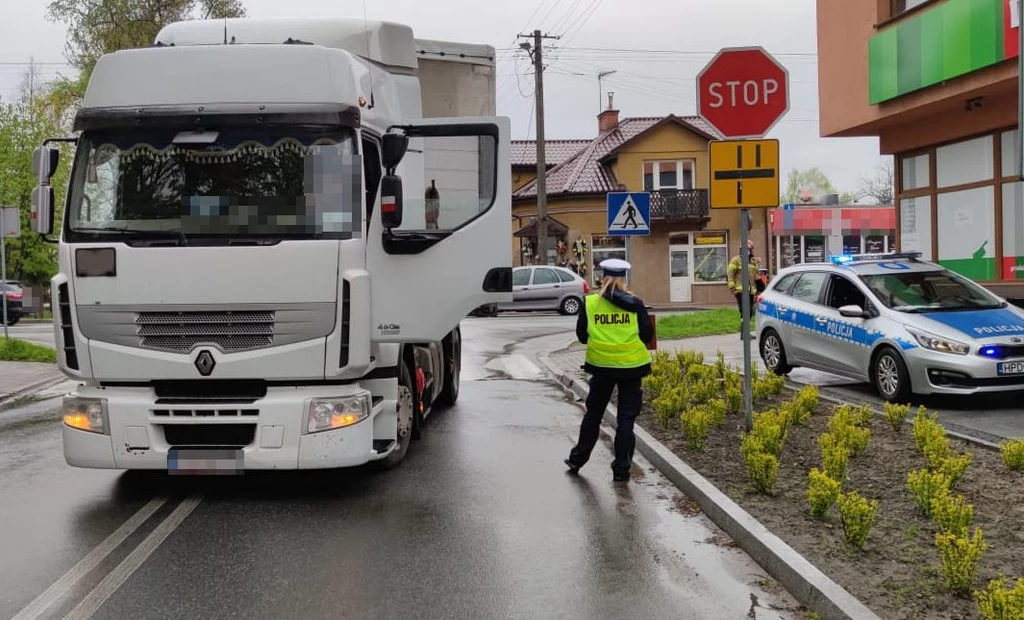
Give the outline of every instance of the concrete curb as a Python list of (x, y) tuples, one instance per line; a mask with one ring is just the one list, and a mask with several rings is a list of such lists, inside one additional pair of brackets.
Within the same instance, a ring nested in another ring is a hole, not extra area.
[[(635, 431), (637, 448), (642, 455), (685, 494), (697, 502), (705, 514), (775, 579), (779, 581), (797, 600), (827, 620), (882, 620), (874, 612), (775, 535), (732, 500), (653, 437), (638, 426)], [(546, 354), (540, 354), (539, 359), (546, 372), (554, 376), (562, 387), (579, 398), (585, 399), (589, 391), (582, 381), (557, 369)], [(604, 420), (614, 428), (616, 412), (612, 404), (605, 411)]]
[(62, 375), (46, 379), (29, 385), (17, 391), (10, 393), (0, 401), (0, 409), (6, 408), (9, 404), (37, 393), (67, 380), (67, 376)]

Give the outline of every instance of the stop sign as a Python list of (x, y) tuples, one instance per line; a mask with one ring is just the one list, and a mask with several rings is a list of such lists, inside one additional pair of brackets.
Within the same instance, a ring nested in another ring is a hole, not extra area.
[(697, 77), (697, 109), (700, 116), (727, 138), (762, 138), (789, 109), (788, 71), (761, 47), (723, 48), (708, 64)]

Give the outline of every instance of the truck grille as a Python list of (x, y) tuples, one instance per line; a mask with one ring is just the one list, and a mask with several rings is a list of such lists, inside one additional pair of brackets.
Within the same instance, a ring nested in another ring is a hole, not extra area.
[(236, 352), (272, 346), (275, 324), (275, 311), (184, 311), (180, 312), (140, 312), (135, 315), (136, 330), (143, 348), (176, 352), (188, 352), (199, 344), (215, 345), (226, 351)]

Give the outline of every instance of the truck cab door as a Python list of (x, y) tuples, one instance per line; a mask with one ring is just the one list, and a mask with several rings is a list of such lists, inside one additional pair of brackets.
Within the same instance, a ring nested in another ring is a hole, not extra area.
[(510, 144), (510, 120), (504, 117), (424, 119), (388, 129), (390, 133), (404, 133), (409, 142), (398, 166), (388, 171), (388, 152), (384, 153), (385, 174), (399, 176), (403, 195), (398, 206), (382, 189), (379, 206), (367, 210), (372, 214), (367, 231), (367, 266), (371, 276), (372, 340), (378, 342), (440, 342), (463, 318), (480, 305), (512, 302), (512, 238)]

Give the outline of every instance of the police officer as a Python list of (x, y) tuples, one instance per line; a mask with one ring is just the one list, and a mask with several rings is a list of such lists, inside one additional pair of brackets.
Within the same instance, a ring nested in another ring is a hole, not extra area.
[(578, 441), (564, 462), (574, 474), (589, 460), (599, 435), (601, 422), (614, 388), (618, 387), (618, 413), (615, 440), (615, 457), (612, 464), (613, 480), (628, 481), (635, 446), (634, 423), (642, 408), (641, 379), (651, 372), (651, 357), (646, 345), (653, 341), (654, 333), (644, 302), (626, 290), (624, 278), (631, 264), (621, 259), (608, 259), (599, 264), (604, 273), (600, 290), (586, 297), (584, 311), (579, 314), (576, 330), (579, 341), (587, 345), (584, 369), (592, 375), (586, 405), (586, 413), (581, 424)]

